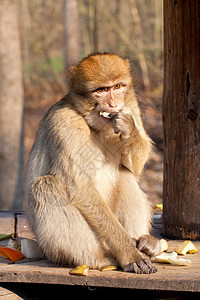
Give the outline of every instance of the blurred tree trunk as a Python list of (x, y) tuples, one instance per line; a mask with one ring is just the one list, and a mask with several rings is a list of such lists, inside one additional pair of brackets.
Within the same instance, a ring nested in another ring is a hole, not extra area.
[(4, 210), (14, 209), (18, 210), (22, 208), (23, 186), (22, 182), (23, 180), (23, 90), (22, 67), (20, 41), (18, 18), (18, 12), (17, 1), (9, 0), (1, 0), (0, 3), (0, 92), (0, 103), (1, 107), (0, 112), (0, 209), (6, 209)]
[(78, 62), (80, 58), (80, 25), (79, 20), (78, 5), (77, 0), (64, 0), (64, 30), (65, 50), (65, 58), (66, 70), (68, 70), (70, 66), (71, 66)]
[(166, 0), (164, 3), (164, 81), (163, 104), (164, 144), (164, 174), (163, 197), (164, 204), (163, 221), (163, 234), (168, 237), (186, 239), (200, 239), (200, 19), (199, 15), (200, 7), (200, 2), (197, 0), (179, 1)]
[(97, 12), (97, 6), (98, 4), (96, 0), (89, 0), (88, 12), (89, 20), (89, 34), (92, 47), (92, 52), (98, 52), (98, 29)]
[(134, 38), (136, 41), (138, 51), (137, 55), (142, 72), (144, 87), (147, 92), (150, 88), (150, 82), (147, 64), (146, 61), (143, 46), (143, 33), (142, 29), (140, 16), (139, 14), (137, 5), (136, 0), (129, 0), (131, 5), (131, 12), (133, 17), (134, 25), (134, 30), (135, 34)]

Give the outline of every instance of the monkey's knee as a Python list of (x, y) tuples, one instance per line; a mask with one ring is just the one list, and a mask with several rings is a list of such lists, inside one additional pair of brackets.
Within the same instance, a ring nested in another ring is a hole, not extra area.
[(32, 197), (36, 202), (58, 207), (61, 206), (65, 206), (67, 203), (67, 196), (64, 188), (62, 184), (55, 176), (51, 175), (44, 175), (46, 176), (39, 177), (34, 180), (32, 185), (31, 188), (31, 193)]

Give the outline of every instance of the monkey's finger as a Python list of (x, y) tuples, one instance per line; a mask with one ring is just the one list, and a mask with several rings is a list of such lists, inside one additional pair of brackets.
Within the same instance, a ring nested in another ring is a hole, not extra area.
[(151, 271), (151, 267), (148, 263), (147, 265), (146, 262), (142, 260), (141, 260), (137, 262), (137, 266), (140, 268), (142, 273), (144, 274), (148, 274), (153, 273)]
[(118, 125), (117, 126), (117, 122), (115, 118), (114, 118), (112, 122), (113, 130), (114, 128), (114, 133), (117, 134), (120, 132), (120, 129)]
[(142, 272), (140, 268), (138, 267), (136, 263), (132, 263), (128, 264), (126, 267), (125, 265), (124, 271), (127, 272), (133, 272), (137, 274), (142, 274)]
[(114, 128), (114, 133), (117, 134), (121, 131), (120, 130), (119, 128)]
[(112, 112), (111, 114), (110, 112), (110, 117), (113, 118), (117, 117), (118, 113), (116, 112)]
[(157, 268), (153, 265), (152, 264), (148, 259), (144, 259), (145, 264), (151, 269), (151, 273), (156, 273), (157, 272)]
[(145, 240), (141, 238), (138, 242), (137, 240), (137, 249), (140, 251), (142, 251), (144, 248), (146, 244), (146, 241)]

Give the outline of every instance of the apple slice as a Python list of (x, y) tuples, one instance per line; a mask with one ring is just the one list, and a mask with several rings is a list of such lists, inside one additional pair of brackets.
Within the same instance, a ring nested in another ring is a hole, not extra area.
[(167, 251), (169, 248), (168, 242), (164, 239), (162, 239), (160, 240), (161, 248), (161, 253)]
[(106, 267), (100, 269), (100, 271), (104, 271), (102, 272), (107, 271), (111, 271), (116, 270), (119, 268), (115, 265), (116, 266), (111, 265), (110, 266), (106, 266)]
[(171, 264), (179, 266), (189, 266), (187, 265), (191, 264), (191, 260), (187, 259), (180, 258), (170, 257), (169, 260)]
[(155, 257), (155, 261), (159, 263), (167, 263), (179, 266), (186, 266), (190, 264), (191, 262), (191, 260), (181, 258), (177, 258), (177, 253), (175, 252), (171, 252), (173, 253), (162, 253)]
[(170, 263), (170, 260), (168, 259), (173, 258), (177, 258), (177, 253), (175, 252), (171, 252), (173, 253), (162, 253), (158, 255), (155, 257), (155, 261), (161, 263)]
[(85, 265), (82, 265), (78, 266), (71, 270), (70, 273), (72, 275), (87, 276), (88, 274), (88, 270), (89, 268)]
[(182, 244), (178, 246), (174, 249), (176, 253), (183, 255), (184, 255), (188, 254), (186, 253), (193, 254), (198, 252), (198, 250), (194, 244), (189, 240), (186, 241), (182, 243)]

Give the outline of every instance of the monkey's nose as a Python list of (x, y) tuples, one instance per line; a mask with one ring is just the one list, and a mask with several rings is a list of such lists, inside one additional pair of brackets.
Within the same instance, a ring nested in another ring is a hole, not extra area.
[(118, 106), (118, 102), (115, 101), (111, 99), (108, 101), (108, 105), (111, 107), (117, 107)]

